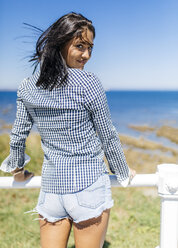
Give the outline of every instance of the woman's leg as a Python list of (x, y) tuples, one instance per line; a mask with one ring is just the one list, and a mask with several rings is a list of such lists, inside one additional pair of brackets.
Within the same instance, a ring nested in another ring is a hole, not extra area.
[(103, 212), (101, 216), (85, 221), (78, 223), (73, 223), (74, 234), (75, 242), (75, 247), (78, 248), (102, 248), (104, 243), (105, 238), (108, 224), (109, 219), (110, 209), (107, 209), (107, 210)]
[(44, 248), (66, 248), (71, 229), (72, 223), (72, 221), (68, 219), (63, 219), (54, 223), (47, 222), (46, 220), (40, 220), (40, 229), (41, 247)]

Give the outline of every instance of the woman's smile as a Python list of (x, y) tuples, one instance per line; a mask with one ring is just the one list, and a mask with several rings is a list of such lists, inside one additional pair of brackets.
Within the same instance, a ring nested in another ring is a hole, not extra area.
[(88, 60), (77, 60), (77, 62), (78, 62), (84, 66)]

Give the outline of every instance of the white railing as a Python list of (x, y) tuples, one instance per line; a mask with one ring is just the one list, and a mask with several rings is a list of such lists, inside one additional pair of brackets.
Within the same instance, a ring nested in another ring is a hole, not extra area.
[[(174, 164), (162, 164), (157, 166), (157, 172), (154, 174), (137, 174), (132, 181), (128, 187), (152, 187), (154, 186), (158, 188), (158, 194), (161, 198), (161, 203), (160, 226), (160, 246), (156, 248), (178, 248), (178, 165)], [(40, 188), (41, 184), (41, 176), (36, 176), (25, 182), (15, 182), (12, 177), (0, 177), (0, 188)], [(120, 186), (116, 179), (115, 175), (110, 175), (110, 178), (112, 187), (120, 187)]]

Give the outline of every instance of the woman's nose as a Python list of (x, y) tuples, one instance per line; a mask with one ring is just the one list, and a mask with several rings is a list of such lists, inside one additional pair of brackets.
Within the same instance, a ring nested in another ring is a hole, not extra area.
[(88, 49), (84, 49), (86, 50), (82, 53), (82, 58), (85, 59), (89, 59), (91, 55)]

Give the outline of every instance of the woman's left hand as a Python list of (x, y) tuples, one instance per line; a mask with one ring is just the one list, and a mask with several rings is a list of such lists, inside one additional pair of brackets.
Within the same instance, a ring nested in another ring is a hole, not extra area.
[(34, 173), (27, 171), (29, 170), (24, 170), (24, 168), (20, 169), (21, 168), (16, 168), (18, 169), (15, 169), (12, 173), (15, 181), (20, 182), (26, 181), (27, 180), (33, 177), (34, 175)]

